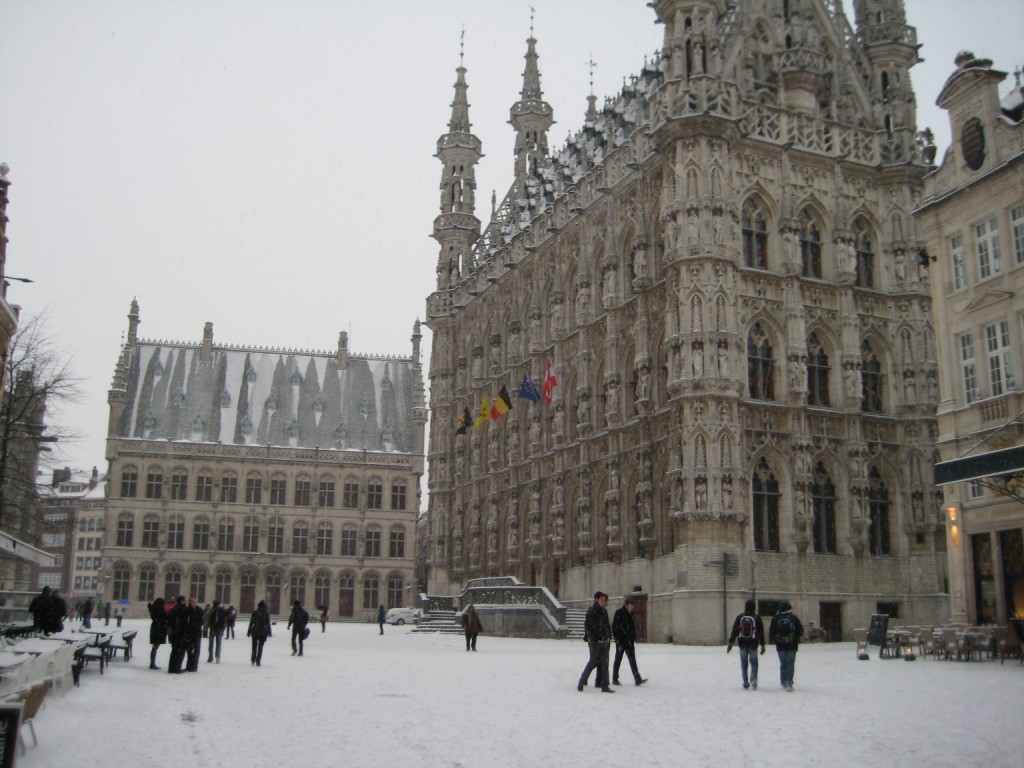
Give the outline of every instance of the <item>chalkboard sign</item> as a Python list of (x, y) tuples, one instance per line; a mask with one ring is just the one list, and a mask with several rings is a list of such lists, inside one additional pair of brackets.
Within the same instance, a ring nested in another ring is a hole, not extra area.
[(22, 704), (0, 706), (0, 768), (9, 768), (15, 765), (17, 750), (17, 743), (22, 714)]
[(871, 618), (868, 633), (867, 641), (868, 645), (876, 645), (884, 647), (887, 631), (887, 627), (889, 616), (886, 614), (874, 614)]

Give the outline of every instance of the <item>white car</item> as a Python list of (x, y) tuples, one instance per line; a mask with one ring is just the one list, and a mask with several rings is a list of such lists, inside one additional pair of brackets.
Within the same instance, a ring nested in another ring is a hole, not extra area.
[(393, 608), (388, 611), (385, 619), (388, 624), (397, 625), (403, 625), (407, 623), (418, 624), (422, 614), (420, 609), (408, 608)]

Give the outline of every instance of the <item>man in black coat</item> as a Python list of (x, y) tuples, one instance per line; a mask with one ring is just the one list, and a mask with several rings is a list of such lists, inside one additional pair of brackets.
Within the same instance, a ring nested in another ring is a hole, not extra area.
[(178, 596), (173, 607), (169, 613), (167, 619), (171, 651), (168, 663), (168, 674), (178, 674), (182, 672), (182, 664), (186, 655), (188, 631), (188, 607), (184, 596)]
[(635, 656), (635, 648), (636, 634), (634, 620), (632, 614), (635, 607), (635, 599), (627, 596), (622, 607), (615, 612), (612, 623), (612, 630), (616, 643), (616, 651), (612, 676), (613, 684), (620, 685), (619, 672), (624, 653), (627, 656), (636, 686), (642, 685), (648, 681), (640, 676)]
[(779, 610), (773, 618), (769, 627), (769, 642), (774, 643), (780, 660), (780, 681), (783, 688), (789, 692), (793, 692), (794, 686), (795, 661), (800, 639), (803, 634), (802, 624), (792, 611), (791, 603), (787, 600), (781, 600), (779, 606)]
[(305, 632), (309, 617), (308, 612), (303, 609), (299, 600), (295, 600), (288, 621), (288, 628), (292, 629), (291, 645), (292, 647), (292, 655), (303, 656), (303, 644), (305, 637)]
[(609, 685), (609, 670), (608, 665), (609, 649), (612, 633), (606, 608), (608, 599), (607, 594), (599, 591), (594, 594), (594, 603), (587, 611), (585, 619), (585, 639), (587, 639), (590, 657), (578, 683), (578, 691), (582, 692), (587, 684), (591, 671), (597, 668), (602, 684), (601, 690), (605, 693), (615, 693)]
[(185, 622), (186, 642), (185, 649), (187, 658), (186, 665), (186, 671), (197, 672), (201, 653), (203, 634), (203, 623), (204, 611), (198, 604), (197, 597), (190, 597), (186, 609), (186, 618)]
[(33, 618), (33, 627), (42, 631), (44, 626), (48, 622), (51, 599), (51, 587), (45, 586), (41, 589), (41, 594), (34, 597), (29, 606), (28, 610)]

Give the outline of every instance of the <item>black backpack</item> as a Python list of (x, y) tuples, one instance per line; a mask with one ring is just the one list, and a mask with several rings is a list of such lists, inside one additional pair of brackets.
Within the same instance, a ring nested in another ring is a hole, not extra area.
[(754, 618), (748, 615), (745, 615), (740, 618), (739, 625), (739, 637), (748, 640), (757, 640), (756, 622)]
[(796, 640), (796, 627), (791, 614), (787, 613), (783, 613), (776, 616), (775, 631), (775, 639), (776, 643), (787, 644), (793, 644)]

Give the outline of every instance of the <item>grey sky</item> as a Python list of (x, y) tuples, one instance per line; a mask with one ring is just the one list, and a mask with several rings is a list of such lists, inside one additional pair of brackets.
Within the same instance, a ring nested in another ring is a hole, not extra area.
[[(87, 437), (62, 449), (63, 464), (102, 468), (109, 388), (132, 297), (141, 303), (141, 337), (198, 342), (209, 320), (217, 342), (331, 350), (341, 330), (349, 331), (352, 352), (409, 355), (411, 330), (433, 286), (437, 246), (428, 236), (438, 209), (440, 166), (434, 155), (436, 140), (447, 128), (463, 25), (471, 122), (486, 154), (477, 169), (479, 218), (488, 218), (492, 189), (500, 201), (511, 181), (513, 131), (507, 124), (509, 108), (519, 95), (531, 4), (496, 0), (396, 0), (386, 3), (337, 0), (7, 0), (0, 4), (0, 160), (11, 165), (7, 274), (34, 278), (34, 285), (12, 284), (7, 298), (30, 314), (49, 308), (50, 330), (75, 357), (75, 370), (88, 379), (83, 403), (51, 417)], [(533, 0), (542, 85), (557, 121), (549, 136), (555, 148), (581, 124), (589, 88), (589, 58), (596, 60), (594, 91), (600, 99), (615, 92), (661, 44), (662, 29), (643, 0)], [(917, 27), (924, 62), (913, 69), (920, 125), (933, 127), (941, 153), (948, 144), (948, 124), (933, 103), (958, 51), (967, 48), (1011, 73), (1024, 59), (1016, 43), (1024, 26), (1024, 3), (1016, 1), (907, 0), (908, 22)], [(424, 371), (429, 365), (429, 334), (424, 331)]]

